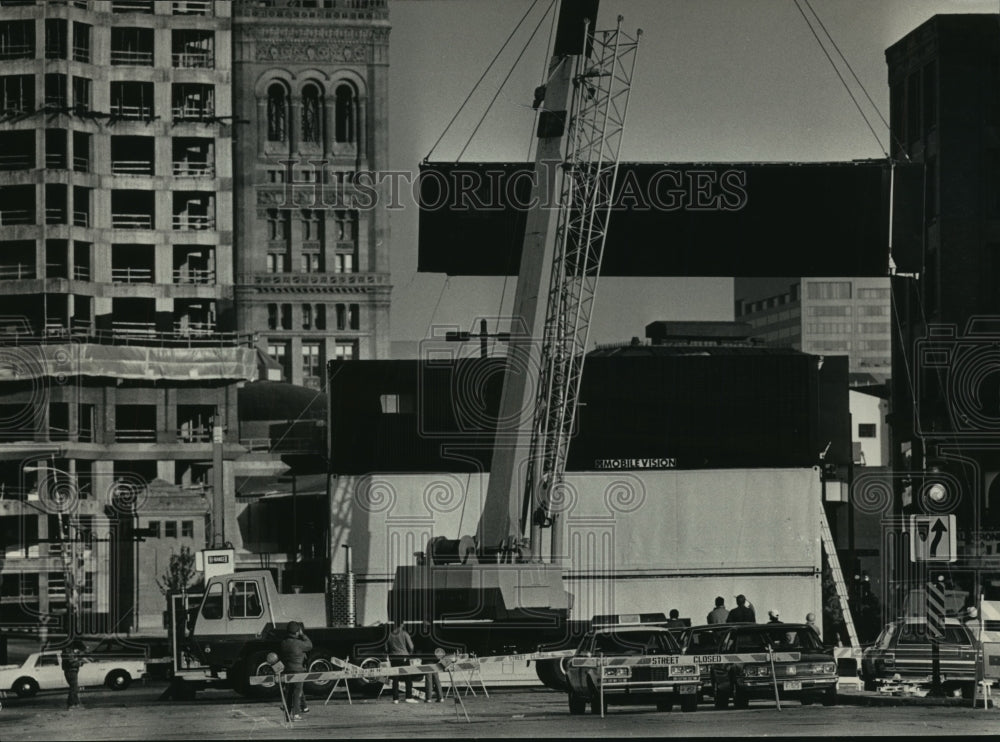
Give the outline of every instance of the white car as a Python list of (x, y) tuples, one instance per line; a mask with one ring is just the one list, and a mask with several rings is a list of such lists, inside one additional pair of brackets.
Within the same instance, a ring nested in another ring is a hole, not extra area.
[[(43, 652), (31, 654), (22, 665), (0, 665), (0, 697), (8, 690), (23, 698), (34, 696), (39, 690), (54, 690), (69, 689), (61, 665), (61, 652)], [(112, 690), (125, 690), (134, 679), (142, 677), (145, 672), (145, 662), (141, 659), (86, 659), (79, 671), (79, 683), (80, 687), (105, 685)]]

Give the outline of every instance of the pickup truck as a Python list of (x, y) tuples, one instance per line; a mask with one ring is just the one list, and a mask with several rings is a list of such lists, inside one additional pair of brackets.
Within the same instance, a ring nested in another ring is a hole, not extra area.
[[(22, 698), (34, 696), (39, 690), (59, 690), (68, 688), (61, 665), (61, 652), (38, 652), (28, 656), (22, 664), (0, 665), (0, 696), (9, 691)], [(104, 685), (113, 690), (123, 690), (129, 686), (133, 679), (140, 678), (145, 674), (145, 661), (141, 659), (100, 659), (85, 657), (86, 661), (79, 669), (79, 683), (80, 687)]]

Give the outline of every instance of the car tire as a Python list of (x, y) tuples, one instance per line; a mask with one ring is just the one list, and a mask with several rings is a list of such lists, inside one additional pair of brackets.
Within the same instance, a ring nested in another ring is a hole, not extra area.
[(734, 709), (745, 709), (749, 707), (750, 699), (746, 692), (740, 689), (741, 688), (734, 683), (732, 697)]
[(12, 691), (20, 698), (28, 698), (33, 696), (39, 691), (39, 685), (33, 678), (27, 677), (21, 677), (12, 686)]
[(838, 693), (836, 687), (831, 687), (824, 692), (822, 699), (823, 706), (832, 707), (838, 705)]
[(570, 691), (568, 694), (568, 701), (569, 711), (571, 715), (581, 715), (586, 712), (587, 700), (577, 696)]
[(672, 700), (667, 699), (657, 701), (656, 705), (657, 711), (662, 712), (669, 712), (672, 710), (673, 704)]
[(244, 663), (240, 663), (236, 669), (240, 677), (238, 681), (246, 690), (245, 696), (252, 698), (272, 698), (280, 696), (280, 691), (276, 682), (270, 686), (260, 685), (251, 685), (249, 680), (251, 676), (259, 675), (274, 674), (274, 667), (267, 662), (268, 651), (259, 651), (251, 654)]
[[(321, 648), (308, 655), (306, 662), (306, 672), (314, 673), (323, 673), (336, 671), (338, 669), (330, 659), (331, 654), (326, 650)], [(304, 684), (304, 691), (316, 695), (326, 695), (335, 681), (331, 680), (324, 681), (313, 681)]]
[(714, 705), (716, 709), (725, 710), (728, 706), (728, 692), (714, 684), (713, 686), (713, 695)]
[(119, 669), (109, 672), (105, 679), (105, 685), (110, 689), (116, 691), (124, 690), (128, 688), (132, 680), (131, 676), (128, 672)]
[(535, 662), (536, 675), (541, 683), (548, 688), (558, 691), (569, 691), (569, 686), (567, 676), (565, 670), (565, 658), (560, 658), (549, 660), (540, 660)]
[[(356, 678), (347, 681), (350, 686), (352, 692), (368, 698), (377, 698), (381, 692), (384, 684), (382, 680), (369, 678)], [(382, 663), (381, 658), (369, 656), (362, 659), (356, 664), (363, 669), (370, 669), (379, 667)]]
[(799, 698), (800, 704), (804, 706), (812, 705), (816, 699), (812, 695), (806, 694), (802, 694)]
[(699, 700), (699, 695), (695, 694), (691, 694), (689, 695), (685, 695), (681, 697), (680, 705), (682, 712), (688, 712), (688, 713), (697, 711)]

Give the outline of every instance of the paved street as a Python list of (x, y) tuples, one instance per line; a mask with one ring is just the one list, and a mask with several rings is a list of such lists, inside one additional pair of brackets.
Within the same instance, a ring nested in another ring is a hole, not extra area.
[(306, 738), (377, 738), (500, 737), (523, 738), (570, 737), (655, 737), (832, 736), (899, 735), (995, 735), (1000, 725), (1000, 711), (919, 705), (886, 708), (849, 705), (828, 708), (787, 703), (779, 713), (770, 702), (756, 701), (748, 711), (716, 711), (710, 704), (701, 706), (696, 713), (660, 713), (645, 707), (612, 707), (607, 718), (569, 716), (564, 695), (545, 690), (496, 690), (488, 700), (481, 695), (464, 699), (470, 720), (468, 724), (450, 700), (443, 704), (394, 704), (384, 696), (378, 701), (356, 700), (353, 706), (339, 693), (327, 707), (320, 698), (311, 700), (312, 711), (292, 728), (284, 724), (277, 702), (248, 702), (227, 690), (201, 692), (195, 702), (156, 702), (164, 684), (138, 684), (123, 692), (87, 689), (82, 696), (87, 708), (69, 713), (63, 709), (65, 697), (63, 693), (43, 693), (32, 699), (5, 699), (0, 721), (3, 741), (60, 739), (77, 740)]

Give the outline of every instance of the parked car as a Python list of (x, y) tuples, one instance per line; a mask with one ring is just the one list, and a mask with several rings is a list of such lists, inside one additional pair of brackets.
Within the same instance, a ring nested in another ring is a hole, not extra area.
[[(41, 690), (56, 690), (68, 688), (61, 666), (61, 652), (40, 652), (29, 655), (22, 665), (0, 665), (0, 691), (10, 690), (20, 697), (31, 697)], [(145, 662), (141, 659), (105, 659), (89, 658), (79, 669), (79, 683), (81, 687), (103, 685), (113, 690), (125, 690), (134, 679), (142, 677), (145, 671)]]
[(145, 661), (147, 679), (168, 679), (172, 676), (173, 668), (169, 639), (162, 637), (140, 636), (107, 636), (93, 643), (88, 642), (87, 654), (91, 657), (105, 659), (139, 659)]
[[(686, 655), (701, 655), (717, 653), (720, 640), (727, 630), (733, 628), (736, 624), (724, 624), (709, 624), (691, 627), (682, 631), (678, 642), (681, 647), (682, 653)], [(704, 700), (704, 695), (712, 695), (712, 684), (711, 665), (700, 665), (700, 674), (699, 703)]]
[[(596, 623), (585, 636), (575, 655), (566, 665), (570, 714), (582, 714), (590, 701), (592, 713), (600, 714), (608, 704), (654, 704), (658, 710), (669, 711), (677, 701), (683, 711), (693, 711), (697, 709), (698, 666), (693, 664), (684, 665), (671, 662), (667, 658), (680, 655), (680, 648), (668, 629), (662, 626), (645, 624), (625, 625), (619, 623), (609, 626)], [(649, 658), (648, 664), (597, 664), (592, 659)]]
[[(926, 620), (922, 618), (904, 618), (888, 623), (872, 645), (863, 651), (861, 666), (861, 677), (867, 690), (875, 690), (879, 679), (891, 679), (898, 675), (900, 679), (921, 682), (931, 682), (933, 645), (927, 630)], [(946, 690), (959, 689), (971, 699), (976, 679), (976, 662), (977, 648), (975, 638), (966, 626), (956, 619), (948, 618), (945, 623), (943, 639), (938, 646), (941, 681)]]
[[(820, 699), (826, 705), (831, 706), (837, 703), (837, 667), (831, 650), (825, 648), (815, 630), (806, 624), (771, 623), (767, 624), (731, 624), (720, 639), (717, 651), (722, 654), (758, 654), (756, 661), (710, 665), (712, 680), (712, 691), (716, 708), (726, 708), (731, 698), (735, 708), (746, 708), (753, 697), (774, 698), (776, 685), (779, 698), (793, 698), (806, 705)], [(767, 653), (769, 648), (776, 653), (799, 653), (799, 661), (770, 661)]]

